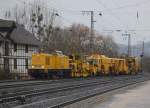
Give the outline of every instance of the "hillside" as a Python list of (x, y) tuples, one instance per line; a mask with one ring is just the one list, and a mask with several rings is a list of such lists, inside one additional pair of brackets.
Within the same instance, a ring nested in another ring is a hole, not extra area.
[[(135, 56), (140, 56), (140, 55), (142, 52), (142, 44), (136, 44), (138, 45), (133, 45), (131, 49), (132, 51), (132, 55)], [(123, 44), (118, 44), (119, 49), (119, 53), (122, 54), (127, 54), (128, 48), (128, 46)], [(146, 42), (148, 43), (145, 43), (145, 46), (144, 51), (145, 55), (150, 56), (150, 42)]]

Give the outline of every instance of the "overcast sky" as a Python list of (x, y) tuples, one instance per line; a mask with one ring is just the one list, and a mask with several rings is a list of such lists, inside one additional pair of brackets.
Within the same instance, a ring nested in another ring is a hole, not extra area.
[[(59, 14), (61, 15), (61, 19), (64, 26), (68, 26), (72, 24), (73, 23), (81, 23), (86, 25), (90, 27), (90, 15), (83, 15), (81, 11), (87, 10), (91, 10), (95, 11), (95, 17), (94, 17), (96, 22), (95, 25), (95, 30), (96, 30), (103, 34), (107, 35), (111, 35), (114, 37), (115, 41), (119, 43), (126, 44), (128, 40), (121, 34), (126, 30), (132, 30), (128, 32), (130, 32), (132, 37), (132, 44), (134, 44), (138, 43), (144, 39), (145, 37), (145, 41), (150, 41), (150, 14), (150, 0), (42, 0), (48, 3), (45, 4), (50, 8), (54, 8), (57, 9)], [(23, 2), (19, 2), (25, 0), (0, 0), (0, 17), (3, 18), (4, 10), (13, 8), (17, 3), (19, 5)], [(26, 2), (30, 2), (35, 0), (26, 0)], [(117, 32), (116, 30), (122, 30), (121, 32)], [(102, 16), (97, 15), (101, 12)], [(138, 14), (138, 19), (137, 16), (137, 12)], [(114, 31), (112, 33), (111, 29), (112, 30)]]

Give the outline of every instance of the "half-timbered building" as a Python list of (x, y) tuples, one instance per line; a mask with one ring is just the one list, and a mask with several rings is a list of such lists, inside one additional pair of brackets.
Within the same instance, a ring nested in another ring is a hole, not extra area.
[(38, 49), (40, 45), (40, 43), (36, 38), (35, 36), (34, 36), (29, 32), (25, 29), (23, 25), (16, 24), (14, 21), (9, 21), (0, 19), (0, 68), (3, 69), (7, 72), (12, 73), (16, 73), (20, 75), (21, 76), (25, 76), (27, 75), (27, 71), (31, 64), (31, 55), (34, 53), (38, 52)]

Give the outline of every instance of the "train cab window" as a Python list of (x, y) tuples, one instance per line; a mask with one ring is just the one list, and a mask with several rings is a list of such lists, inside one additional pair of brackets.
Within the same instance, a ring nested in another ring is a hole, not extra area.
[(73, 59), (74, 57), (71, 55), (69, 55), (69, 59)]
[(98, 65), (98, 61), (94, 59), (92, 59), (87, 62), (91, 65)]
[(93, 65), (93, 61), (90, 60), (87, 62), (91, 65)]
[(97, 65), (98, 63), (97, 59), (96, 61), (95, 59), (93, 62), (94, 65)]
[(101, 62), (101, 60), (99, 60), (99, 65)]

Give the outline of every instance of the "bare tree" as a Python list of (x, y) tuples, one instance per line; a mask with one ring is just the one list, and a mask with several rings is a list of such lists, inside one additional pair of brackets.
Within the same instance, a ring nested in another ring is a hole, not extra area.
[[(46, 7), (43, 1), (37, 0), (32, 3), (28, 4), (25, 3), (21, 6), (20, 7), (16, 5), (14, 9), (6, 11), (5, 16), (5, 18), (9, 19), (13, 19), (19, 24), (23, 24), (27, 30), (29, 30), (33, 35), (37, 37), (37, 39), (43, 43), (42, 49), (46, 52), (51, 52), (55, 50), (60, 50), (67, 54), (75, 53), (76, 54), (89, 54), (89, 48), (90, 40), (89, 42), (90, 32), (90, 28), (82, 24), (73, 24), (69, 27), (61, 28), (60, 26), (56, 26), (56, 19), (59, 15), (57, 11), (55, 10), (50, 9)], [(112, 37), (107, 37), (103, 36), (98, 33), (95, 33), (94, 45), (93, 46), (94, 53), (98, 53), (105, 54), (109, 56), (113, 56), (117, 55), (117, 45), (114, 41)]]

